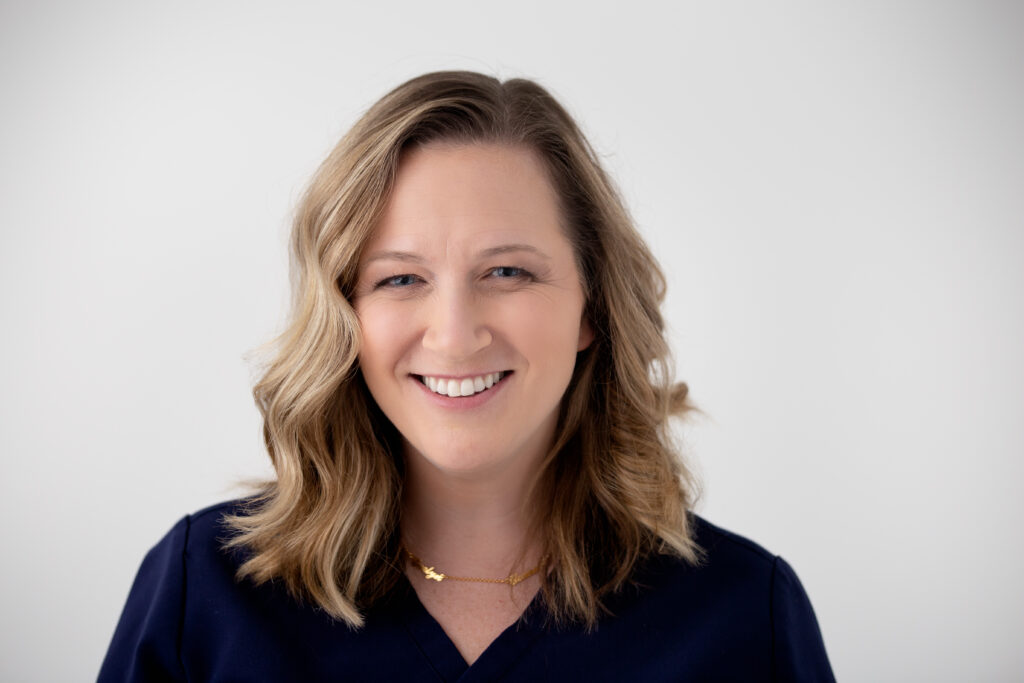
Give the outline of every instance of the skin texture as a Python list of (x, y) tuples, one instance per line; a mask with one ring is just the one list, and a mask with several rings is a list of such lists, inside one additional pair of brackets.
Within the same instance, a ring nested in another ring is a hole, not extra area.
[[(572, 246), (563, 229), (557, 196), (539, 159), (528, 149), (496, 145), (431, 144), (408, 151), (401, 162), (392, 196), (361, 261), (355, 300), (364, 338), (359, 363), (371, 394), (405, 439), (406, 480), (402, 533), (407, 545), (429, 565), (449, 574), (498, 578), (537, 564), (536, 540), (526, 537), (525, 488), (553, 439), (559, 406), (571, 377), (577, 353), (590, 343), (593, 334), (583, 317), (584, 297)], [(425, 581), (417, 568), (408, 573), (421, 600), (471, 663), (501, 631), (516, 620), (540, 585), (537, 577), (517, 586)], [(496, 372), (507, 373), (495, 386), (471, 398), (440, 397), (423, 386), (420, 376), (462, 379)]]

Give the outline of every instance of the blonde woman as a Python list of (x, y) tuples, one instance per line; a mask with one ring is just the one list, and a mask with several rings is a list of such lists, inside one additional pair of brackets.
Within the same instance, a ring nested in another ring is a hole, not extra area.
[(693, 478), (670, 445), (668, 421), (688, 410), (686, 385), (674, 383), (659, 310), (665, 281), (590, 147), (566, 111), (539, 85), (521, 78), (503, 82), (472, 72), (441, 72), (412, 79), (378, 101), (340, 142), (314, 177), (296, 215), (292, 246), (298, 275), (294, 317), (255, 393), (276, 478), (252, 498), (215, 506), (182, 519), (143, 561), (100, 675), (100, 681), (543, 680), (832, 680), (813, 610), (795, 574), (781, 558), (692, 514)]

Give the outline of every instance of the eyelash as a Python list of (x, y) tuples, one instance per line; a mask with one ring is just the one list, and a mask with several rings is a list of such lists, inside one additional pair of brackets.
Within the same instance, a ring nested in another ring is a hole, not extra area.
[[(410, 281), (405, 284), (397, 284), (396, 281), (403, 280), (420, 280), (418, 276), (411, 274), (398, 274), (382, 279), (374, 285), (374, 289), (390, 288), (393, 289), (402, 289), (416, 284), (416, 282)], [(504, 280), (516, 280), (531, 281), (535, 279), (531, 273), (523, 268), (514, 266), (498, 266), (488, 270), (486, 274), (491, 275), (498, 271), (514, 271), (513, 274), (497, 278)]]
[(514, 266), (499, 266), (489, 270), (488, 273), (491, 274), (498, 270), (515, 271), (515, 275), (508, 275), (505, 277), (499, 279), (526, 279), (530, 280), (534, 279), (532, 274), (523, 268)]
[[(394, 287), (399, 288), (404, 286), (393, 284), (398, 280), (415, 278), (415, 276), (408, 274), (403, 274), (399, 275), (391, 276), (382, 280), (375, 285), (373, 289), (388, 288)], [(409, 285), (414, 284), (410, 282)]]

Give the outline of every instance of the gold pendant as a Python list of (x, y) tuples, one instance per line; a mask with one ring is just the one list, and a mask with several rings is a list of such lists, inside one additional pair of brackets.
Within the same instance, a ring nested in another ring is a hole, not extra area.
[(434, 580), (440, 582), (447, 577), (442, 573), (436, 573), (433, 567), (426, 567), (420, 566), (424, 573), (425, 578)]

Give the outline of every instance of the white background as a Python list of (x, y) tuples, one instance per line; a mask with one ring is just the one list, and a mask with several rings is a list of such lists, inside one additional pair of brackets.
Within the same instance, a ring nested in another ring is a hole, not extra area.
[(404, 79), (438, 68), (472, 68), (503, 77), (531, 76), (550, 88), (583, 123), (671, 277), (666, 309), (680, 373), (707, 414), (684, 432), (706, 486), (699, 512), (785, 556), (798, 571), (815, 605), (835, 672), (844, 681), (1024, 681), (1024, 609), (1021, 483), (1024, 479), (1024, 12), (1019, 2), (694, 3), (416, 2), (273, 4), (265, 2), (119, 2), (4, 2), (0, 8), (0, 383), (2, 562), (0, 677), (5, 681), (89, 680), (95, 676), (142, 554), (184, 513), (239, 493), (235, 481), (268, 473), (244, 355), (280, 330), (288, 301), (286, 243), (290, 211), (317, 164), (364, 108)]

